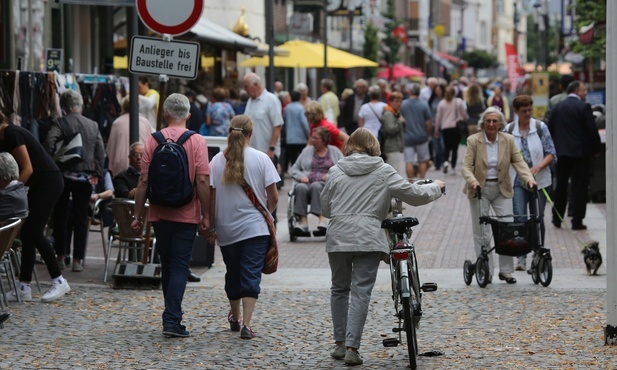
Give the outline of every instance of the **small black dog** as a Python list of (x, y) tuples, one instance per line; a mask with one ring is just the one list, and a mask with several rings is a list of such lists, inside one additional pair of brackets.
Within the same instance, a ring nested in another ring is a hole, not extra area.
[(602, 256), (599, 250), (599, 242), (595, 241), (592, 241), (587, 243), (582, 251), (584, 257), (584, 261), (589, 276), (590, 275), (597, 275), (597, 272), (602, 263)]

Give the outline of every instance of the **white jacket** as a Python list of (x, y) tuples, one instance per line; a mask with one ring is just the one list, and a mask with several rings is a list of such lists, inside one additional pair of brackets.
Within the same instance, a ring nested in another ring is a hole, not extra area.
[(442, 196), (440, 188), (437, 184), (416, 185), (403, 178), (389, 165), (384, 163), (380, 157), (375, 157), (364, 154), (353, 154), (342, 159), (334, 166), (330, 168), (324, 189), (321, 194), (322, 215), (330, 218), (326, 238), (326, 249), (327, 253), (336, 252), (379, 252), (388, 253), (389, 249), (385, 233), (381, 228), (381, 223), (387, 216), (392, 197), (396, 197), (413, 206), (420, 206), (431, 202)]

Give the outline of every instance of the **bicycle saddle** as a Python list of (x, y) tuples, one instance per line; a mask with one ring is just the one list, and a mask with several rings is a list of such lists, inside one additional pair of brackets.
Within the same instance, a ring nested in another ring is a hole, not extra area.
[(395, 217), (386, 219), (382, 223), (381, 228), (385, 229), (392, 230), (397, 233), (403, 233), (407, 230), (405, 229), (418, 225), (419, 221), (414, 217)]

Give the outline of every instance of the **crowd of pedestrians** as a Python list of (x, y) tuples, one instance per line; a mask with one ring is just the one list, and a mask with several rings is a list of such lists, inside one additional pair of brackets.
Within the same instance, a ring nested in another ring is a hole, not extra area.
[[(279, 80), (270, 93), (258, 75), (249, 72), (242, 78), (243, 89), (237, 94), (216, 86), (206, 102), (194, 93), (169, 95), (162, 104), (162, 117), (157, 117), (159, 97), (146, 78), (140, 79), (139, 142), (129, 143), (128, 97), (122, 101), (123, 114), (115, 120), (105, 148), (97, 123), (82, 115), (83, 100), (78, 92), (69, 89), (59, 98), (64, 115), (52, 126), (43, 146), (26, 130), (10, 122), (0, 113), (0, 152), (0, 170), (0, 216), (25, 218), (22, 230), (23, 256), (18, 290), (12, 294), (24, 301), (32, 300), (30, 283), (37, 250), (45, 263), (53, 284), (40, 300), (51, 303), (71, 290), (61, 271), (70, 263), (74, 272), (82, 272), (92, 203), (117, 197), (135, 199), (133, 230), (141, 236), (147, 211), (156, 235), (165, 307), (162, 316), (163, 335), (170, 337), (190, 336), (183, 322), (182, 302), (187, 280), (195, 279), (189, 268), (195, 235), (202, 232), (211, 244), (219, 244), (226, 267), (225, 291), (230, 307), (227, 317), (230, 329), (246, 340), (257, 336), (251, 321), (260, 292), (261, 272), (276, 216), (278, 189), (286, 176), (293, 181), (295, 201), (293, 212), (299, 221), (293, 232), (309, 234), (309, 214), (318, 219), (313, 235), (325, 235), (332, 276), (332, 317), (335, 348), (331, 355), (353, 366), (363, 363), (358, 349), (377, 267), (386, 247), (378, 226), (387, 214), (391, 195), (417, 206), (438, 199), (445, 182), (437, 180), (430, 186), (419, 188), (408, 180), (424, 177), (431, 166), (451, 176), (464, 175), (477, 254), (483, 233), (477, 219), (491, 210), (499, 215), (543, 214), (548, 194), (554, 194), (553, 225), (560, 228), (569, 215), (573, 230), (583, 230), (590, 161), (600, 153), (600, 141), (584, 84), (564, 75), (561, 81), (563, 93), (553, 97), (546, 118), (533, 117), (533, 100), (529, 95), (513, 95), (508, 80), (495, 80), (490, 86), (465, 77), (452, 81), (431, 77), (424, 83), (389, 84), (383, 79), (371, 85), (364, 79), (354, 80), (353, 89), (340, 89), (328, 78), (319, 83), (320, 95), (312, 99), (307, 84), (299, 83), (289, 92)], [(146, 211), (150, 169), (158, 143), (151, 134), (157, 129), (157, 119), (164, 122), (163, 137), (174, 142), (189, 128), (206, 136), (227, 136), (227, 148), (210, 160), (206, 143), (199, 134), (191, 136), (183, 145), (186, 152), (188, 175), (195, 189), (191, 202), (177, 208), (151, 203)], [(73, 134), (79, 132), (83, 145), (80, 162), (66, 163), (53, 160), (58, 147)], [(515, 284), (513, 257), (499, 256), (499, 280)], [(542, 190), (538, 209), (531, 200), (529, 190), (538, 186)], [(518, 257), (516, 270), (526, 270), (526, 256)], [(54, 235), (50, 240), (44, 233), (50, 219)], [(467, 145), (464, 161), (458, 158), (459, 145)], [(481, 200), (475, 197), (477, 191), (484, 192)]]

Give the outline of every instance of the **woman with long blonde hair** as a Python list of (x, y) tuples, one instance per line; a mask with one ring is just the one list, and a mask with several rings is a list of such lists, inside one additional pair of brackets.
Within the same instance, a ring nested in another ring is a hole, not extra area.
[[(210, 164), (211, 205), (210, 214), (210, 224), (215, 227), (207, 231), (207, 237), (210, 243), (218, 242), (226, 267), (225, 290), (230, 303), (230, 310), (227, 316), (231, 331), (239, 332), (242, 339), (250, 339), (256, 336), (250, 325), (252, 316), (260, 291), (261, 273), (270, 239), (268, 223), (273, 221), (271, 214), (276, 207), (278, 200), (278, 193), (276, 185), (280, 178), (270, 158), (264, 153), (249, 146), (253, 131), (253, 122), (248, 115), (237, 115), (230, 122), (227, 148), (213, 158)], [(243, 185), (248, 185), (254, 194), (254, 198), (267, 212), (261, 213), (245, 191)]]

